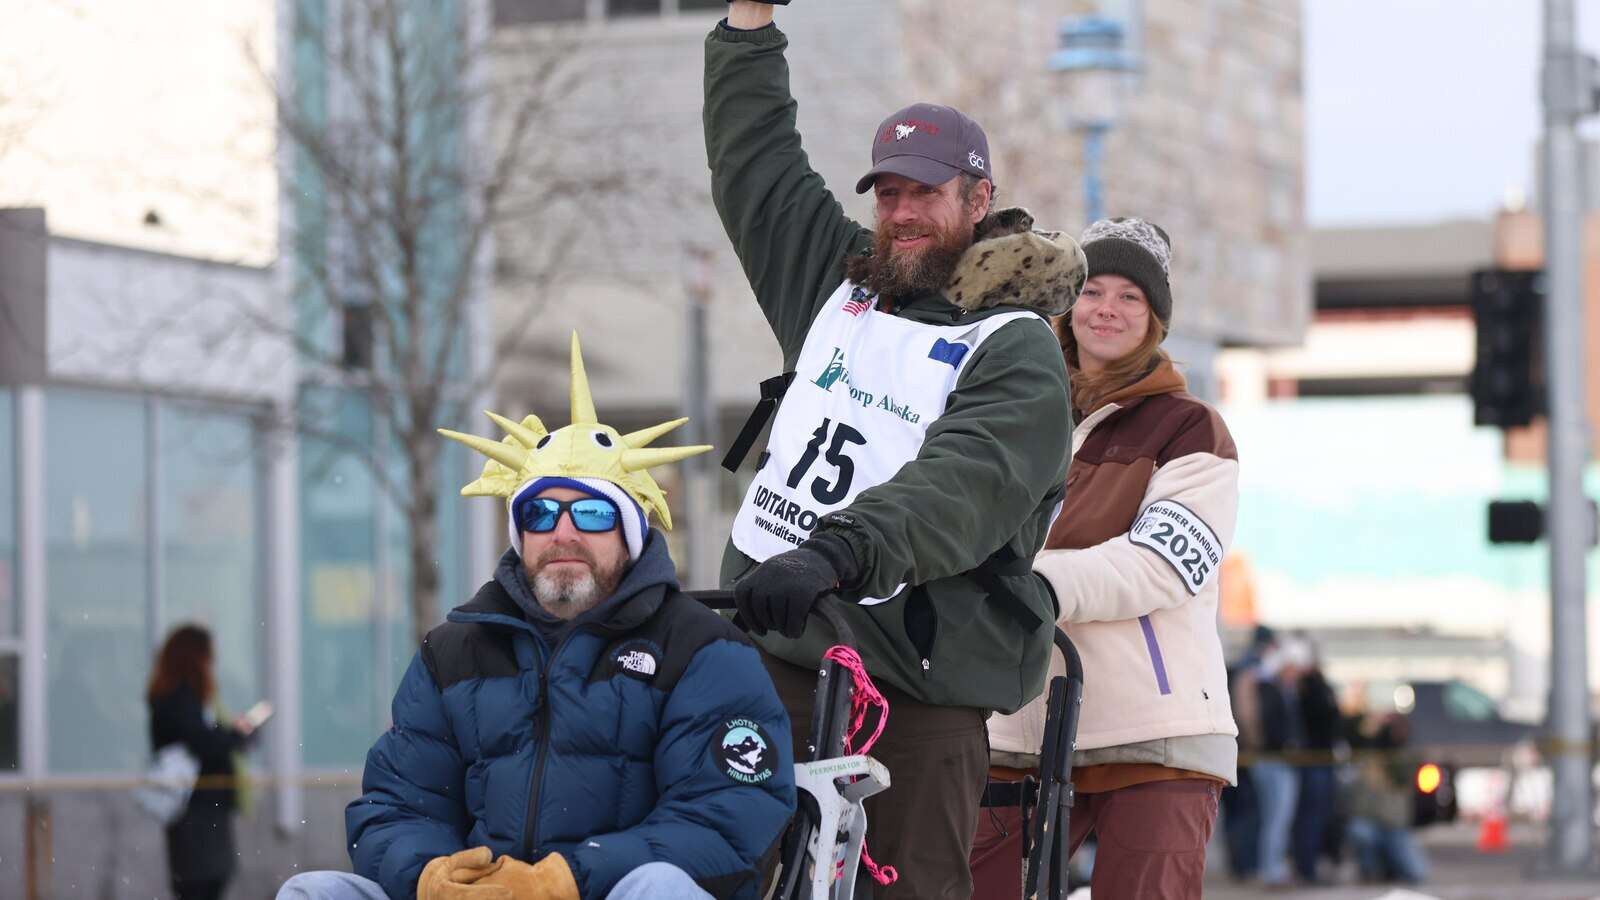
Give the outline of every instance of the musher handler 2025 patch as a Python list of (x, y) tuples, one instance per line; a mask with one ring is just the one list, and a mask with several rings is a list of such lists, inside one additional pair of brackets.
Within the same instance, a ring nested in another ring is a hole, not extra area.
[(1172, 566), (1191, 595), (1196, 595), (1218, 572), (1224, 548), (1213, 530), (1198, 515), (1174, 500), (1159, 500), (1150, 504), (1135, 522), (1129, 533), (1129, 540), (1153, 551)]

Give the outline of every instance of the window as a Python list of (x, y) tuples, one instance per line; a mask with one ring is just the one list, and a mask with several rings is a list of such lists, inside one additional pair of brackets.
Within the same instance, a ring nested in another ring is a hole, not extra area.
[(608, 0), (606, 7), (606, 12), (608, 16), (617, 17), (644, 15), (659, 15), (662, 11), (662, 0)]
[(371, 371), (373, 364), (373, 306), (369, 303), (347, 303), (342, 306), (341, 349), (340, 366), (348, 371)]
[(597, 16), (604, 17), (660, 16), (675, 10), (679, 12), (724, 11), (728, 0), (672, 0), (574, 0), (496, 0), (494, 8), (494, 23), (496, 27), (546, 22), (580, 21), (590, 17), (591, 4)]
[(261, 659), (262, 635), (258, 570), (258, 523), (255, 431), (250, 420), (238, 412), (170, 404), (162, 407), (158, 447), (161, 476), (160, 517), (161, 619), (157, 640), (182, 622), (199, 622), (212, 631), (219, 699), (229, 712), (240, 713), (263, 695)]
[(546, 22), (575, 21), (586, 18), (588, 0), (496, 0), (494, 7), (494, 26), (502, 26)]
[[(482, 466), (467, 457), (472, 452), (454, 442), (442, 449), (438, 463), (438, 497), (436, 502), (435, 537), (431, 557), (438, 581), (437, 608), (428, 615), (429, 625), (441, 623), (450, 609), (470, 601), (482, 579), (490, 573), (481, 566), (469, 573), (464, 568), (469, 514), (483, 514), (495, 505), (478, 498), (459, 496), (460, 486), (477, 477)], [(409, 527), (404, 511), (381, 495), (383, 504), (382, 525), (385, 550), (380, 559), (385, 569), (382, 584), (397, 586), (395, 596), (382, 598), (377, 649), (379, 654), (378, 699), (386, 705), (418, 649), (412, 626), (412, 602), (409, 586), (413, 585), (409, 541)], [(496, 535), (505, 532), (503, 521)], [(395, 475), (404, 477), (397, 465)]]
[(300, 444), (302, 594), (304, 598), (302, 642), (304, 759), (310, 767), (350, 768), (359, 766), (372, 742), (388, 725), (388, 708), (377, 698), (375, 605), (376, 593), (376, 486), (365, 464), (342, 450), (345, 441), (364, 447), (372, 440), (371, 415), (360, 393), (329, 388), (308, 388), (302, 395), (301, 418), (337, 435), (337, 439), (306, 434)]
[(133, 396), (53, 388), (46, 393), (44, 438), (49, 449), (45, 477), (49, 766), (55, 773), (134, 771), (148, 758), (147, 714), (143, 691), (152, 657), (147, 609), (148, 583), (146, 441), (144, 400)]
[[(145, 690), (157, 648), (174, 626), (191, 621), (205, 625), (212, 634), (220, 704), (240, 713), (262, 695), (258, 490), (254, 424), (246, 411), (154, 401), (136, 394), (53, 388), (45, 399), (45, 441), (51, 452), (45, 463), (47, 670), (49, 767), (53, 773), (124, 772), (140, 769), (149, 758)], [(7, 716), (13, 720), (17, 668), (0, 639), (0, 766), (5, 765)]]
[(19, 591), (17, 565), (17, 524), (18, 514), (16, 487), (16, 433), (14, 425), (14, 404), (10, 390), (0, 390), (0, 638), (15, 636), (19, 621)]
[(17, 504), (14, 406), (11, 391), (0, 390), (0, 771), (16, 771), (19, 766), (19, 725), (18, 706), (20, 693), (19, 662), (20, 643), (16, 641), (19, 618), (19, 593), (17, 559), (18, 508)]
[(1443, 693), (1443, 702), (1447, 715), (1453, 719), (1469, 721), (1490, 721), (1498, 717), (1497, 707), (1493, 700), (1479, 691), (1464, 683), (1452, 681), (1445, 685)]

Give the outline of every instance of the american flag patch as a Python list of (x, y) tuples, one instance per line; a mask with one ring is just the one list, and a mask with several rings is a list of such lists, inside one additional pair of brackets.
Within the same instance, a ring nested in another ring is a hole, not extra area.
[(850, 298), (842, 307), (843, 311), (852, 316), (857, 316), (868, 309), (872, 304), (873, 297), (863, 288), (858, 287), (853, 290)]

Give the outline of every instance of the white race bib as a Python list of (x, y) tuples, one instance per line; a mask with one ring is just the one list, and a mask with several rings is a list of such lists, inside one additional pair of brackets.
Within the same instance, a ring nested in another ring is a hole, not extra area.
[[(861, 491), (887, 481), (919, 453), (930, 424), (943, 414), (948, 398), (973, 350), (1003, 325), (1017, 319), (1045, 320), (1030, 312), (997, 314), (968, 325), (941, 326), (918, 323), (875, 310), (875, 297), (846, 280), (828, 300), (810, 327), (796, 366), (796, 374), (781, 403), (768, 443), (767, 455), (735, 517), (731, 539), (740, 551), (759, 562), (792, 548), (808, 537), (820, 517), (849, 505)], [(884, 602), (888, 597), (863, 599), (865, 605)]]

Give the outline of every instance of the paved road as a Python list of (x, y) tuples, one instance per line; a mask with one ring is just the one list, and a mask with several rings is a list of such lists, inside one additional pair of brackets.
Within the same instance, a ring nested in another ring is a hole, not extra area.
[(1514, 826), (1510, 834), (1511, 848), (1503, 854), (1483, 854), (1475, 851), (1476, 826), (1462, 824), (1425, 829), (1421, 834), (1434, 873), (1429, 884), (1413, 888), (1349, 885), (1271, 892), (1255, 887), (1232, 884), (1220, 870), (1209, 877), (1205, 895), (1210, 900), (1241, 900), (1245, 898), (1292, 897), (1307, 900), (1452, 900), (1600, 900), (1600, 876), (1579, 881), (1549, 881), (1535, 875), (1543, 831), (1531, 826)]

